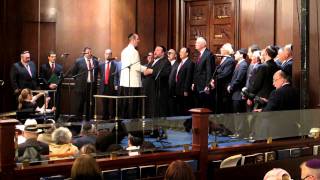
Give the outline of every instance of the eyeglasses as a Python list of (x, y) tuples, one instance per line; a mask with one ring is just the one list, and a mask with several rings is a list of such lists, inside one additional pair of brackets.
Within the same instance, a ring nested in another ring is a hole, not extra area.
[(300, 180), (304, 180), (310, 177), (315, 177), (312, 175), (308, 175), (306, 176)]

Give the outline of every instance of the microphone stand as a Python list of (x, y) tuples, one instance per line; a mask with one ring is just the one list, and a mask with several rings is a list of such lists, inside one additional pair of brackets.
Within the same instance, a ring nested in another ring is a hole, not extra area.
[[(114, 75), (123, 71), (123, 70), (128, 68), (129, 72), (128, 74), (129, 80), (128, 94), (130, 97), (132, 93), (131, 92), (131, 78), (130, 80), (131, 76), (131, 66), (132, 66), (140, 62), (140, 60), (135, 62), (134, 62), (130, 64), (125, 67), (121, 68), (120, 70), (113, 73), (110, 75)], [(130, 106), (131, 105), (132, 105), (131, 101), (132, 101), (131, 97), (129, 100), (129, 108)]]

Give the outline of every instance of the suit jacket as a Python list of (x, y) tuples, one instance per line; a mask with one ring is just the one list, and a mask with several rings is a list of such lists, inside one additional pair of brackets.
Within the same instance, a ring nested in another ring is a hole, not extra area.
[[(148, 98), (146, 100), (147, 104), (149, 104), (149, 115), (162, 116), (166, 116), (167, 110), (168, 92), (169, 94), (168, 87), (168, 82), (169, 76), (171, 69), (171, 65), (167, 58), (165, 57), (164, 57), (160, 59), (152, 66), (147, 67), (153, 69), (153, 73), (150, 75), (146, 76), (145, 81), (145, 92)], [(153, 111), (156, 114), (152, 114)], [(161, 108), (158, 109), (159, 105)]]
[(268, 102), (266, 106), (263, 110), (264, 111), (273, 111), (288, 110), (292, 110), (299, 109), (300, 105), (299, 92), (289, 84), (286, 84), (284, 85), (278, 89), (272, 91), (268, 100)]
[[(193, 76), (194, 64), (190, 58), (188, 58), (182, 65), (180, 68), (180, 69), (176, 75), (177, 76), (176, 85), (175, 91), (177, 95), (182, 96), (184, 95), (184, 92), (186, 92), (190, 93), (191, 91), (192, 80)], [(182, 63), (182, 62), (183, 61), (179, 62)]]
[(242, 98), (241, 91), (242, 89), (245, 85), (246, 81), (246, 77), (248, 66), (248, 64), (246, 60), (244, 60), (238, 64), (235, 69), (233, 73), (232, 79), (230, 85), (229, 83), (232, 95), (232, 100), (241, 100)]
[(246, 83), (246, 87), (249, 89), (252, 88), (252, 85), (256, 76), (256, 74), (258, 67), (262, 64), (260, 63), (256, 64), (250, 64), (247, 71)]
[(281, 65), (281, 68), (287, 75), (292, 77), (292, 69), (293, 61), (294, 60), (290, 59), (288, 61)]
[(46, 144), (42, 142), (38, 141), (35, 139), (27, 139), (25, 142), (19, 145), (18, 146), (18, 151), (19, 157), (22, 156), (26, 148), (32, 146), (30, 147), (35, 147), (36, 150), (38, 150), (39, 154), (44, 155), (48, 155), (49, 153), (49, 148), (48, 144)]
[[(86, 61), (84, 57), (81, 57), (77, 59), (73, 68), (72, 73), (73, 76), (78, 75), (75, 79), (76, 88), (75, 91), (81, 92), (86, 91), (86, 87), (88, 74), (89, 73), (86, 62), (84, 61)], [(96, 86), (97, 82), (98, 70), (99, 63), (95, 57), (93, 57), (93, 69), (94, 75), (93, 86)]]
[(44, 84), (42, 88), (45, 89), (49, 89), (49, 87), (50, 83), (48, 81), (51, 77), (54, 72), (58, 77), (63, 73), (63, 69), (62, 65), (55, 63), (55, 68), (53, 72), (52, 71), (49, 63), (45, 63), (47, 64), (43, 64), (41, 65), (40, 74), (40, 78), (42, 78)]
[(179, 61), (178, 63), (177, 59), (171, 67), (171, 71), (170, 71), (168, 83), (169, 87), (169, 95), (174, 96), (175, 94), (175, 89), (176, 83), (175, 78), (176, 80), (176, 75), (177, 69), (179, 65)]
[(231, 80), (236, 63), (236, 61), (231, 57), (226, 57), (222, 63), (218, 67), (217, 65), (215, 80), (216, 78), (216, 84), (218, 93), (221, 94), (223, 94), (228, 91), (226, 91), (227, 87)]
[[(114, 89), (114, 87), (119, 85), (119, 77), (118, 68), (117, 64), (113, 61), (111, 61), (109, 65), (110, 70), (109, 72), (109, 76), (108, 85), (107, 85), (110, 89), (110, 93), (113, 93)], [(105, 86), (105, 69), (107, 65), (105, 62), (99, 64), (99, 68), (101, 76), (100, 81), (100, 93), (103, 94)]]
[(37, 88), (37, 74), (36, 67), (33, 61), (31, 61), (30, 60), (29, 65), (31, 72), (32, 76), (31, 78), (28, 71), (25, 67), (21, 62), (22, 61), (20, 61), (13, 64), (10, 71), (10, 78), (12, 87), (14, 90), (28, 88), (33, 90)]
[(279, 69), (275, 62), (271, 59), (264, 63), (259, 66), (257, 70), (256, 76), (252, 85), (252, 88), (248, 91), (260, 97), (268, 98), (272, 90), (274, 90), (273, 81), (273, 76), (276, 71), (279, 70)]
[(195, 86), (196, 91), (203, 91), (205, 87), (209, 84), (212, 77), (213, 69), (215, 69), (215, 60), (212, 54), (209, 49), (205, 49), (198, 63), (198, 60), (195, 64), (193, 76), (193, 83)]

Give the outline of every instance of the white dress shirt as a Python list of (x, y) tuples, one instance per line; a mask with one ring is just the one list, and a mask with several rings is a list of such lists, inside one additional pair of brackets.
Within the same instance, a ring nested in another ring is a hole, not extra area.
[[(138, 52), (133, 45), (129, 44), (127, 47), (122, 50), (121, 55), (121, 62), (122, 66), (121, 68), (122, 70), (120, 76), (120, 86), (125, 87), (142, 87), (141, 74), (146, 68), (147, 67), (141, 66), (139, 53)], [(130, 72), (129, 74), (129, 68), (125, 68), (129, 66), (131, 65)], [(130, 83), (129, 81), (130, 78)]]

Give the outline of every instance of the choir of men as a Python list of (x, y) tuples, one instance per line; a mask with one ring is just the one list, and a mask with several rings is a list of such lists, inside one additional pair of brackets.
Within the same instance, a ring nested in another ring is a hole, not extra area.
[[(148, 53), (146, 65), (141, 65), (139, 53), (137, 49), (140, 39), (138, 34), (133, 33), (128, 36), (129, 44), (122, 50), (120, 62), (114, 60), (111, 49), (106, 49), (104, 53), (104, 60), (99, 64), (98, 60), (92, 54), (91, 48), (87, 47), (83, 49), (83, 56), (76, 60), (72, 70), (72, 74), (76, 84), (75, 93), (77, 98), (74, 103), (76, 107), (76, 115), (80, 120), (85, 112), (86, 120), (92, 119), (94, 111), (94, 100), (93, 95), (97, 93), (97, 80), (100, 76), (100, 89), (99, 94), (129, 96), (146, 95), (145, 104), (147, 117), (158, 117), (182, 115), (189, 115), (188, 109), (196, 107), (203, 107), (211, 109), (216, 113), (245, 112), (247, 106), (247, 111), (260, 108), (264, 111), (282, 109), (277, 106), (277, 100), (289, 96), (285, 91), (296, 92), (291, 89), (292, 63), (292, 44), (287, 45), (280, 49), (274, 46), (268, 46), (261, 51), (257, 45), (251, 45), (247, 50), (243, 48), (234, 52), (232, 45), (228, 42), (222, 46), (218, 55), (213, 55), (207, 47), (207, 43), (204, 37), (197, 37), (195, 44), (195, 48), (198, 55), (194, 60), (188, 47), (181, 47), (178, 56), (174, 49), (166, 50), (165, 46), (157, 45), (153, 52)], [(13, 89), (17, 95), (22, 88), (36, 89), (37, 74), (35, 65), (30, 59), (30, 54), (27, 50), (21, 53), (21, 60), (12, 66), (10, 75)], [(55, 76), (60, 77), (62, 73), (62, 66), (55, 63), (56, 53), (51, 50), (48, 54), (48, 63), (41, 65), (40, 77), (44, 80), (43, 89), (56, 90), (59, 86)], [(135, 118), (141, 116), (141, 99), (129, 99), (120, 101), (121, 118)], [(114, 119), (115, 104), (108, 99), (104, 99), (102, 119)], [(265, 103), (256, 100), (256, 96), (265, 101)], [(245, 87), (248, 96), (242, 92)], [(281, 80), (280, 86), (276, 83)], [(273, 91), (276, 86), (277, 90)]]

